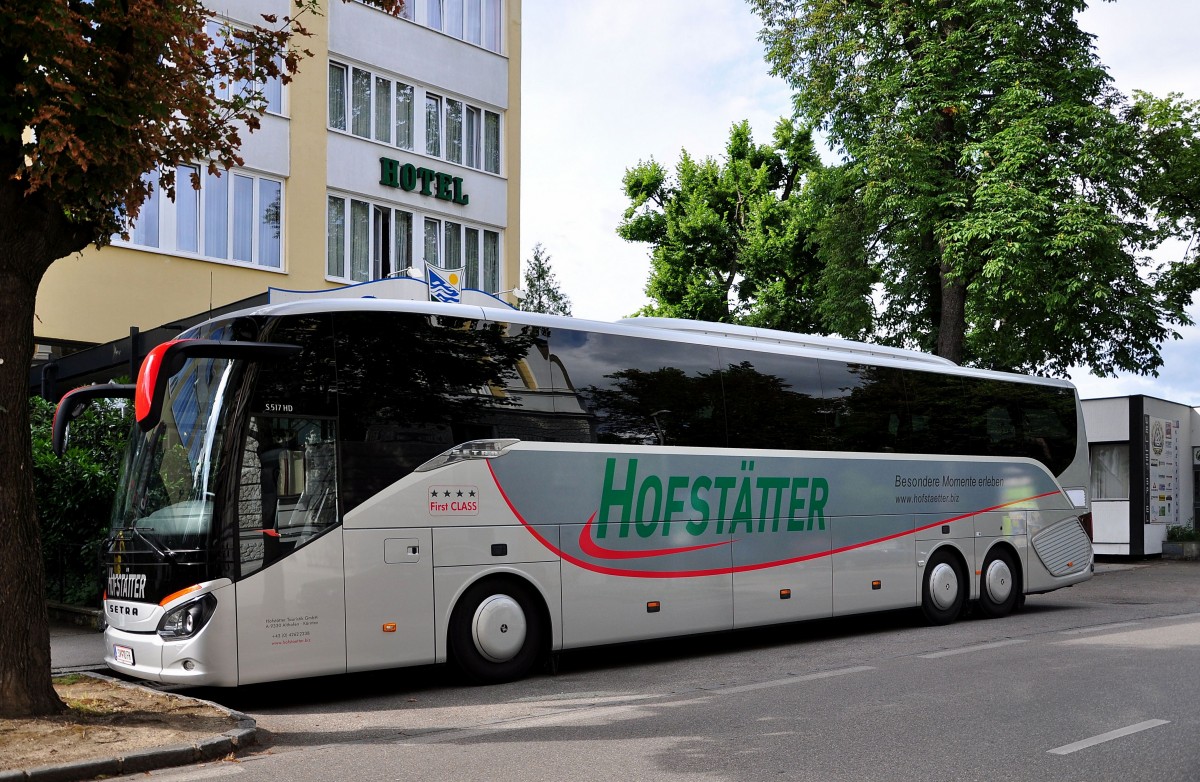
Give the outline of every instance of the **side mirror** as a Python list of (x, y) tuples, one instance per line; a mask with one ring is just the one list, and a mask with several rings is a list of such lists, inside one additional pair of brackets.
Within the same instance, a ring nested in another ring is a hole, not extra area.
[(117, 384), (102, 384), (77, 388), (64, 395), (57, 406), (52, 426), (52, 448), (56, 456), (61, 457), (65, 450), (70, 424), (84, 413), (95, 399), (110, 398), (134, 399), (135, 385)]

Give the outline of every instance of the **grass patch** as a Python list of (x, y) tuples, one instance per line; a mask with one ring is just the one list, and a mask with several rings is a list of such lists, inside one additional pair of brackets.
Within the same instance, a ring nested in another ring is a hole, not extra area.
[(57, 686), (69, 686), (91, 678), (80, 674), (67, 674), (52, 678), (52, 683)]

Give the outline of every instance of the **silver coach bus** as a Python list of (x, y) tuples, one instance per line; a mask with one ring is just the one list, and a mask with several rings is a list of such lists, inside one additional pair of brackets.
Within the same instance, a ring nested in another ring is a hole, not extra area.
[(107, 664), (118, 671), (151, 680), (219, 686), (452, 661), (474, 682), (504, 681), (525, 675), (541, 657), (571, 648), (918, 606), (931, 623), (953, 622), (970, 600), (987, 616), (1005, 616), (1032, 594), (1069, 586), (1092, 576), (1087, 450), (1077, 393), (1064, 381), (966, 369), (917, 352), (717, 324), (648, 319), (605, 323), (461, 305), (367, 299), (326, 299), (268, 306), (210, 321), (151, 351), (134, 387), (89, 387), (62, 400), (56, 431), (60, 443), (70, 416), (88, 396), (134, 396), (138, 421), (123, 470), (107, 552)]

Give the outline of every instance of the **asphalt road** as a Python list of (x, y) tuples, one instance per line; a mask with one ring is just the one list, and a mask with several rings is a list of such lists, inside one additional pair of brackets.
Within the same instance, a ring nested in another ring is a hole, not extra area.
[(238, 688), (188, 691), (252, 714), (269, 733), (267, 747), (238, 761), (154, 773), (160, 781), (237, 776), (249, 780), (515, 780), (519, 782), (649, 780), (807, 780), (868, 782), (872, 780), (1200, 780), (1200, 563), (1161, 562), (1101, 566), (1095, 579), (1067, 590), (1029, 598), (1025, 611), (1001, 620), (969, 618), (947, 627), (925, 627), (911, 611), (565, 654), (557, 676), (545, 672), (519, 683), (483, 688), (460, 686), (449, 669), (430, 667)]

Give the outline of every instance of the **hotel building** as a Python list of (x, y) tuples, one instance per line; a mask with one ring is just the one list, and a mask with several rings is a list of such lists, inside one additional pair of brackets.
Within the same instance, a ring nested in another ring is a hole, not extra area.
[[(180, 161), (175, 172), (179, 185), (174, 202), (157, 192), (143, 207), (127, 238), (54, 263), (39, 289), (34, 332), (41, 360), (53, 359), (90, 345), (113, 342), (112, 356), (128, 350), (135, 360), (163, 335), (232, 305), (265, 301), (268, 289), (319, 290), (390, 277), (424, 278), (424, 265), (464, 269), (464, 287), (503, 294), (519, 285), (521, 0), (410, 0), (399, 18), (359, 0), (324, 0), (322, 16), (303, 19), (313, 36), (298, 42), (312, 53), (291, 83), (261, 85), (269, 105), (258, 132), (242, 135), (244, 164), (216, 178), (194, 161)], [(262, 14), (285, 15), (293, 9), (287, 0), (212, 0), (206, 4), (216, 15), (209, 34), (261, 22)], [(63, 384), (84, 374), (73, 370), (61, 374)], [(193, 172), (201, 178), (200, 190), (187, 187)]]

